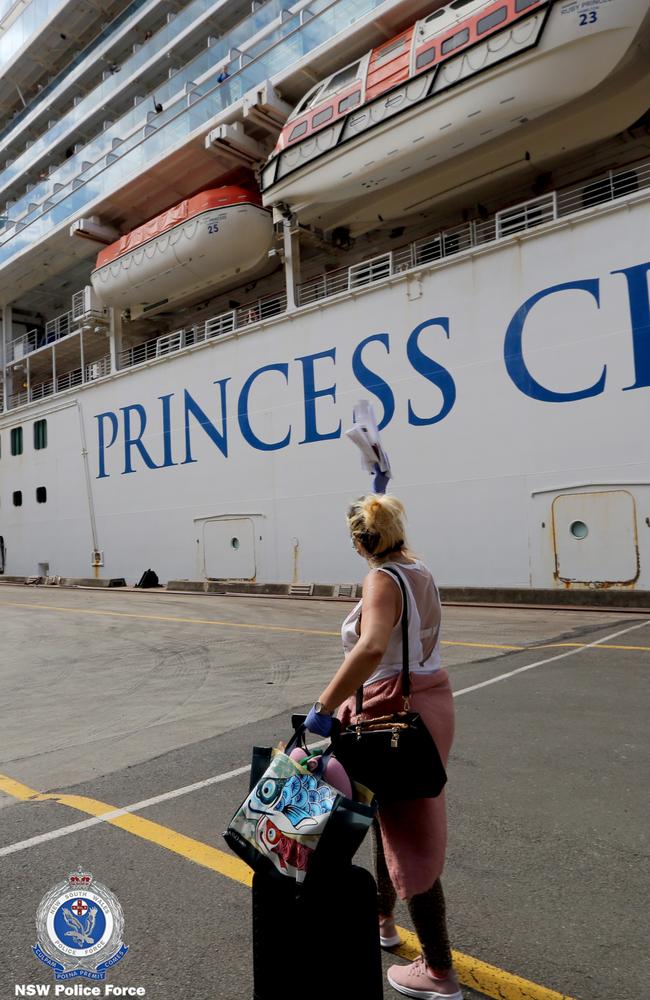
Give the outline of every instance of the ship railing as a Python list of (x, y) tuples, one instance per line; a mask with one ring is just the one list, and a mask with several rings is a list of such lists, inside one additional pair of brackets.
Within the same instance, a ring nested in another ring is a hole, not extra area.
[(642, 189), (650, 186), (650, 162), (639, 165), (629, 166), (610, 171), (606, 174), (560, 192), (557, 197), (559, 216), (564, 216), (613, 201)]
[(557, 218), (557, 192), (553, 192), (505, 209), (497, 213), (495, 217), (496, 227), (496, 238), (500, 239), (532, 228)]
[(45, 344), (50, 344), (68, 335), (74, 328), (72, 311), (68, 311), (53, 319), (48, 321), (45, 328)]
[(38, 332), (34, 329), (14, 340), (7, 346), (7, 358), (8, 362), (19, 360), (23, 358), (27, 354), (35, 350), (38, 346)]
[(36, 401), (45, 398), (54, 394), (55, 390), (54, 380), (51, 379), (31, 387), (29, 394), (29, 401)]
[(56, 377), (56, 392), (59, 393), (83, 384), (82, 369), (79, 368)]
[(235, 329), (236, 323), (236, 311), (232, 310), (210, 319), (205, 322), (203, 330), (204, 334), (204, 339), (210, 339), (230, 333)]
[(29, 402), (29, 396), (26, 389), (10, 394), (8, 399), (9, 405), (9, 409), (13, 409), (25, 405)]
[(204, 341), (231, 334), (237, 330), (285, 313), (287, 306), (287, 294), (283, 292), (278, 294), (262, 297), (216, 316), (192, 327), (167, 333), (146, 342), (123, 350), (119, 356), (120, 368), (127, 368), (163, 357)]
[(107, 355), (99, 359), (84, 365), (83, 370), (81, 367), (61, 374), (33, 385), (10, 395), (8, 399), (10, 410), (31, 402), (38, 401), (110, 374), (111, 370), (110, 356)]
[(282, 293), (266, 296), (238, 307), (235, 312), (235, 328), (239, 329), (265, 320), (286, 312), (287, 302), (286, 293)]
[(110, 355), (107, 355), (102, 358), (86, 364), (84, 367), (84, 382), (93, 381), (108, 375), (111, 373), (111, 362)]

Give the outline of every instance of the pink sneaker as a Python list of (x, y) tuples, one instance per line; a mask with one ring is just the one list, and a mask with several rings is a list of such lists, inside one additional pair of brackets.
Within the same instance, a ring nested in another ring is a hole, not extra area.
[(390, 985), (403, 995), (421, 1000), (464, 1000), (455, 972), (451, 970), (445, 979), (436, 979), (429, 974), (424, 958), (421, 956), (408, 966), (395, 965), (388, 968), (387, 977)]
[(393, 915), (385, 916), (380, 914), (379, 919), (379, 926), (380, 944), (382, 948), (389, 949), (399, 946), (402, 942), (401, 938), (397, 930)]

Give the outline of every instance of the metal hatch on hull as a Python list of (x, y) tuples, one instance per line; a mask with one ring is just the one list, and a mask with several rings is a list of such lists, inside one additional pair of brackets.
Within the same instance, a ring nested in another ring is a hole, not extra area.
[(177, 304), (205, 290), (217, 291), (268, 270), (268, 252), (274, 239), (270, 212), (261, 206), (259, 195), (251, 190), (232, 185), (206, 190), (177, 204), (124, 236), (100, 252), (91, 279), (95, 291), (102, 303), (119, 308), (137, 308), (143, 313), (151, 313), (170, 304)]
[(580, 146), (622, 129), (645, 110), (643, 87), (631, 102), (629, 77), (612, 119), (611, 109), (605, 120), (591, 106), (589, 127), (560, 126), (598, 87), (601, 100), (607, 101), (606, 83), (614, 94), (617, 76), (634, 62), (638, 72), (649, 72), (638, 45), (648, 13), (647, 0), (608, 0), (587, 16), (581, 6), (567, 0), (467, 0), (462, 5), (456, 0), (316, 86), (293, 111), (262, 174), (263, 204), (289, 208), (303, 222), (317, 222), (322, 229), (345, 223), (360, 232), (381, 213), (385, 219), (404, 214), (406, 205), (422, 198), (422, 180), (430, 198), (450, 185), (438, 183), (439, 174), (454, 163), (460, 184), (502, 169), (522, 167), (533, 155), (544, 159), (544, 142), (535, 144), (536, 129), (542, 136), (551, 121), (555, 126), (549, 151)]

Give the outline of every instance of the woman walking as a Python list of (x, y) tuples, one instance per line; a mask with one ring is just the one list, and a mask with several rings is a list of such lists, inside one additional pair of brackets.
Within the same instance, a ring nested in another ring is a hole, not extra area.
[[(364, 684), (363, 718), (373, 718), (403, 709), (401, 681), (402, 665), (402, 593), (389, 567), (401, 574), (408, 597), (408, 621), (411, 685), (410, 708), (419, 713), (433, 736), (445, 766), (453, 738), (454, 722), (452, 694), (447, 672), (442, 668), (439, 647), (441, 609), (438, 591), (429, 569), (408, 550), (405, 544), (403, 504), (393, 496), (371, 494), (352, 504), (347, 517), (353, 547), (371, 566), (363, 584), (362, 599), (342, 624), (345, 660), (309, 713), (306, 722), (308, 730), (327, 737), (335, 709), (344, 727), (355, 717), (355, 691)], [(400, 943), (393, 916), (397, 895), (406, 901), (424, 953), (409, 966), (395, 965), (388, 969), (388, 981), (399, 993), (424, 1000), (463, 1000), (452, 962), (441, 881), (446, 845), (446, 815), (444, 793), (440, 797), (382, 803), (372, 832), (379, 898), (380, 940), (383, 947), (394, 947)]]

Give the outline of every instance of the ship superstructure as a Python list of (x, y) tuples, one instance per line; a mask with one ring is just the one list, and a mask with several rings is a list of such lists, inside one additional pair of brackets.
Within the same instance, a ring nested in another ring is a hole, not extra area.
[[(14, 8), (0, 20), (0, 44), (13, 37), (16, 70), (2, 75), (0, 94), (6, 119), (0, 133), (0, 292), (3, 352), (0, 433), (0, 570), (10, 575), (135, 577), (149, 564), (164, 578), (342, 582), (357, 572), (340, 521), (347, 499), (368, 486), (341, 434), (360, 395), (373, 400), (419, 545), (444, 584), (650, 587), (650, 456), (644, 431), (650, 414), (650, 224), (649, 14), (646, 0), (362, 1), (239, 4), (236, 0), (122, 4), (82, 19), (76, 4), (53, 18), (33, 0), (34, 30), (19, 49)], [(32, 60), (41, 39), (55, 52), (46, 68)]]

